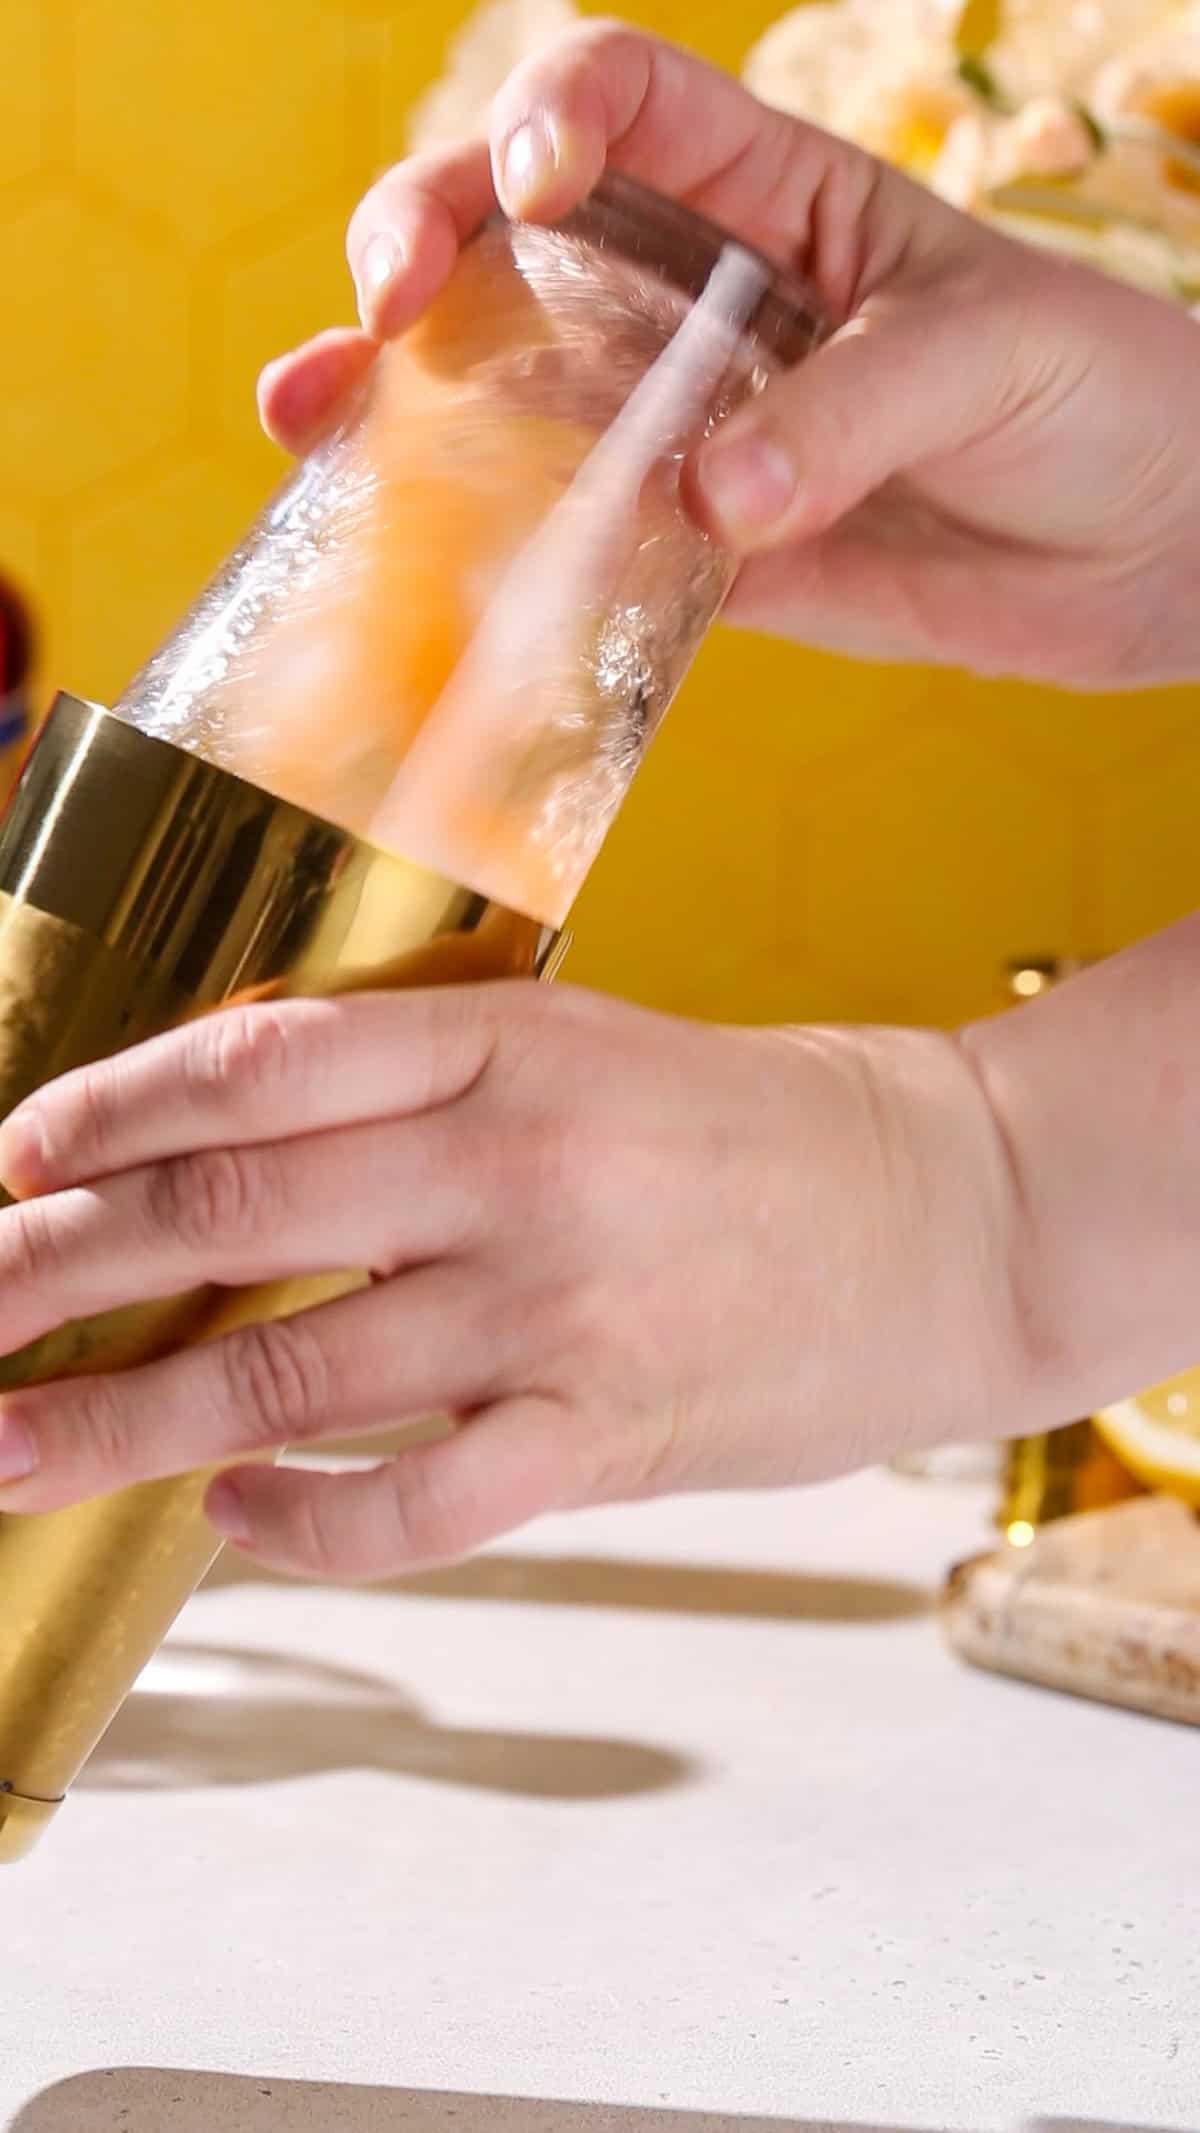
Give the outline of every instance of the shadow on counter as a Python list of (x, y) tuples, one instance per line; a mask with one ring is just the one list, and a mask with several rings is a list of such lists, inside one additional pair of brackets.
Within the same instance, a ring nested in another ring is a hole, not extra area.
[[(907, 1620), (930, 1612), (931, 1595), (918, 1586), (897, 1581), (579, 1556), (545, 1556), (491, 1553), (442, 1571), (418, 1574), (371, 1588), (374, 1592), (440, 1598), (843, 1626)], [(271, 1574), (229, 1550), (219, 1558), (207, 1581), (210, 1588), (273, 1579)]]
[(582, 1801), (626, 1797), (664, 1790), (687, 1782), (697, 1773), (685, 1759), (665, 1749), (618, 1739), (512, 1733), (443, 1726), (396, 1691), (394, 1684), (369, 1673), (289, 1656), (173, 1641), (152, 1663), (138, 1692), (127, 1701), (78, 1782), (81, 1788), (104, 1791), (144, 1791), (255, 1784), (361, 1768), (523, 1797)]
[[(170, 1640), (95, 1752), (79, 1784), (94, 1791), (139, 1791), (256, 1784), (361, 1768), (526, 1797), (583, 1800), (627, 1797), (681, 1786), (700, 1774), (688, 1760), (661, 1746), (611, 1739), (496, 1732), (444, 1727), (377, 1676), (290, 1657)], [(458, 1600), (841, 1626), (905, 1620), (928, 1612), (930, 1597), (917, 1586), (879, 1580), (589, 1557), (544, 1557), (493, 1553), (437, 1573), (424, 1573), (371, 1588), (383, 1602), (411, 1595)], [(209, 1574), (208, 1587), (288, 1582), (228, 1551)], [(332, 1720), (324, 1729), (314, 1725), (314, 1711)]]
[[(78, 2076), (47, 2089), (20, 2110), (2, 2133), (224, 2133), (302, 2133), (380, 2133), (381, 2127), (403, 2127), (406, 2133), (943, 2133), (943, 2129), (698, 2113), (598, 2104), (235, 2077), (148, 2069), (112, 2069)], [(1128, 2124), (1053, 2120), (1026, 2127), (1024, 2133), (1152, 2133)]]

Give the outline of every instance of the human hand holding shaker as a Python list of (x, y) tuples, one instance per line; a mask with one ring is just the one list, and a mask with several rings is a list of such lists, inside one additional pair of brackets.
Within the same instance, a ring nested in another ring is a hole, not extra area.
[[(66, 696), (56, 701), (0, 832), (0, 1116), (48, 1079), (220, 1006), (278, 996), (550, 974), (567, 914), (656, 727), (731, 582), (731, 561), (680, 506), (680, 472), (689, 451), (732, 408), (811, 347), (818, 323), (802, 292), (747, 248), (635, 184), (611, 176), (555, 228), (514, 225), (493, 212), (418, 325), (383, 352), (335, 429), (316, 446), (179, 628), (109, 712)], [(199, 1477), (151, 1483), (33, 1517), (0, 1512), (0, 1858), (18, 1857), (34, 1841), (217, 1549)], [(0, 1362), (2, 1388), (119, 1369), (347, 1291), (358, 1277), (331, 1268), (328, 1279), (185, 1293), (73, 1321)], [(213, 1058), (238, 1035), (237, 1017), (213, 1022)]]
[[(547, 972), (572, 897), (696, 640), (731, 583), (730, 618), (850, 649), (1103, 687), (1199, 672), (1195, 325), (1183, 311), (983, 229), (860, 151), (772, 110), (679, 51), (594, 23), (519, 68), (494, 106), (490, 135), (389, 172), (357, 211), (349, 240), (365, 330), (333, 333), (269, 369), (261, 393), (267, 426), (308, 462), (196, 611), (110, 715), (60, 702), (1, 833), (2, 1174), (19, 1198), (0, 1218), (0, 1847), (14, 1856), (47, 1817), (214, 1547), (199, 1510), (257, 1559), (309, 1574), (368, 1579), (455, 1557), (546, 1510), (679, 1489), (797, 1484), (937, 1442), (1045, 1429), (1195, 1361), (1195, 918), (1015, 1012), (966, 1029), (722, 1030), (538, 986), (468, 981)], [(269, 1469), (272, 1449), (435, 1412), (455, 1418), (449, 1434), (352, 1476)], [(745, 246), (800, 265), (837, 327), (822, 337), (808, 304)], [(736, 228), (735, 244), (637, 188), (649, 183)], [(496, 181), (518, 226), (489, 225)]]

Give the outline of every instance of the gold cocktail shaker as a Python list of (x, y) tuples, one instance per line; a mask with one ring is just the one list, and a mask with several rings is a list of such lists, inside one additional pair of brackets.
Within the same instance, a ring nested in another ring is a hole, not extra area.
[[(803, 293), (723, 233), (625, 180), (612, 177), (556, 229), (486, 224), (423, 322), (381, 355), (359, 400), (299, 469), (183, 623), (111, 711), (62, 695), (49, 714), (0, 829), (0, 1117), (48, 1079), (215, 1008), (268, 996), (552, 975), (568, 910), (662, 715), (731, 581), (732, 565), (690, 521), (679, 492), (686, 452), (723, 413), (809, 349), (820, 329)], [(0, 1515), (0, 1861), (19, 1858), (34, 1842), (218, 1549), (201, 1509), (207, 1475), (147, 1485), (45, 1516)], [(66, 1326), (0, 1363), (0, 1388), (143, 1363), (176, 1346), (301, 1309), (360, 1278), (333, 1268), (325, 1281), (197, 1293)]]
[[(551, 930), (437, 878), (97, 709), (62, 696), (53, 708), (0, 832), (0, 1110), (6, 1113), (41, 1081), (224, 1002), (270, 991), (317, 993), (352, 984), (424, 984), (547, 972), (557, 938)], [(46, 1516), (0, 1518), (0, 1859), (19, 1855), (38, 1832), (216, 1551), (216, 1537), (199, 1511), (205, 1478), (149, 1484)], [(285, 1284), (232, 1297), (216, 1290), (68, 1326), (0, 1364), (0, 1387), (146, 1360), (181, 1342), (214, 1337), (240, 1320), (278, 1315), (348, 1284), (334, 1275), (328, 1283)]]

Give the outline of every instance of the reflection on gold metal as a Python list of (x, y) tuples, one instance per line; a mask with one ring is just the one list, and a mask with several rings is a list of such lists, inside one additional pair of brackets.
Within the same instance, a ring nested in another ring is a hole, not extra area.
[[(1077, 1513), (1103, 1508), (1140, 1494), (1138, 1485), (1105, 1444), (1089, 1419), (1082, 1419), (1061, 1428), (1016, 1440), (1005, 1447), (1003, 1488), (996, 1521), (1014, 1547), (1030, 1546), (1040, 1525)], [(1085, 957), (1014, 957), (1005, 967), (1001, 1006), (1033, 1001), (1088, 967)]]
[[(224, 1004), (270, 997), (549, 975), (561, 959), (562, 937), (346, 833), (95, 708), (63, 696), (54, 706), (0, 829), (0, 1117), (46, 1080)], [(206, 1475), (145, 1485), (51, 1515), (0, 1515), (0, 1861), (19, 1857), (31, 1846), (217, 1551), (216, 1538), (200, 1511)], [(215, 1289), (107, 1314), (63, 1328), (0, 1362), (0, 1389), (145, 1362), (181, 1344), (219, 1337), (236, 1325), (285, 1315), (355, 1286), (362, 1277), (340, 1272), (316, 1282), (288, 1282), (237, 1293)]]
[(22, 1858), (34, 1848), (60, 1802), (24, 1798), (10, 1792), (0, 1791), (0, 1862), (11, 1863)]
[(1100, 1437), (1090, 1420), (1083, 1420), (1057, 1430), (1015, 1441), (1008, 1447), (1003, 1495), (997, 1522), (1016, 1546), (1026, 1545), (1023, 1534), (1031, 1541), (1038, 1527), (1057, 1519), (1111, 1506), (1142, 1493), (1137, 1484)]

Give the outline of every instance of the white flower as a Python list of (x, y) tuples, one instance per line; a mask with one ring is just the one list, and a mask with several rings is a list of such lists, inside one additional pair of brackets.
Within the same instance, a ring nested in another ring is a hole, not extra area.
[(839, 134), (892, 161), (917, 169), (928, 168), (953, 122), (972, 107), (972, 96), (958, 77), (954, 36), (963, 0), (817, 0), (786, 15), (768, 31), (749, 56), (742, 78), (763, 101)]
[(1134, 42), (1180, 11), (1177, 0), (1004, 0), (1003, 26), (988, 55), (990, 67), (1004, 92), (1015, 102), (1045, 94), (1082, 95), (1101, 68), (1131, 47)]
[(950, 130), (930, 173), (930, 185), (939, 195), (964, 212), (975, 211), (988, 186), (990, 154), (993, 131), (982, 111), (974, 111), (959, 118)]
[(847, 106), (850, 83), (865, 71), (874, 75), (879, 66), (882, 48), (879, 27), (870, 9), (851, 0), (812, 0), (781, 17), (750, 52), (742, 76), (750, 90), (768, 104), (836, 132), (845, 130), (840, 121)]
[(930, 174), (931, 188), (960, 208), (973, 210), (983, 204), (990, 190), (1033, 176), (1045, 182), (1080, 178), (1097, 158), (1096, 139), (1086, 120), (1074, 106), (1052, 97), (1039, 97), (1024, 105), (1010, 118), (976, 112), (955, 124)]
[[(1200, 153), (1200, 4), (1182, 7), (1103, 69), (1089, 90), (1091, 104), (1115, 137), (1143, 201), (1152, 186), (1163, 196), (1164, 210), (1174, 222), (1181, 218), (1190, 225), (1200, 214), (1200, 170), (1194, 158)], [(1155, 135), (1179, 138), (1190, 145), (1194, 156), (1170, 156), (1156, 143)]]
[(1195, 84), (1200, 80), (1200, 5), (1191, 0), (1187, 4), (1147, 10), (1139, 26), (1139, 33), (1130, 37), (1102, 66), (1087, 91), (1099, 108), (1110, 113), (1136, 108), (1138, 95), (1157, 86)]

